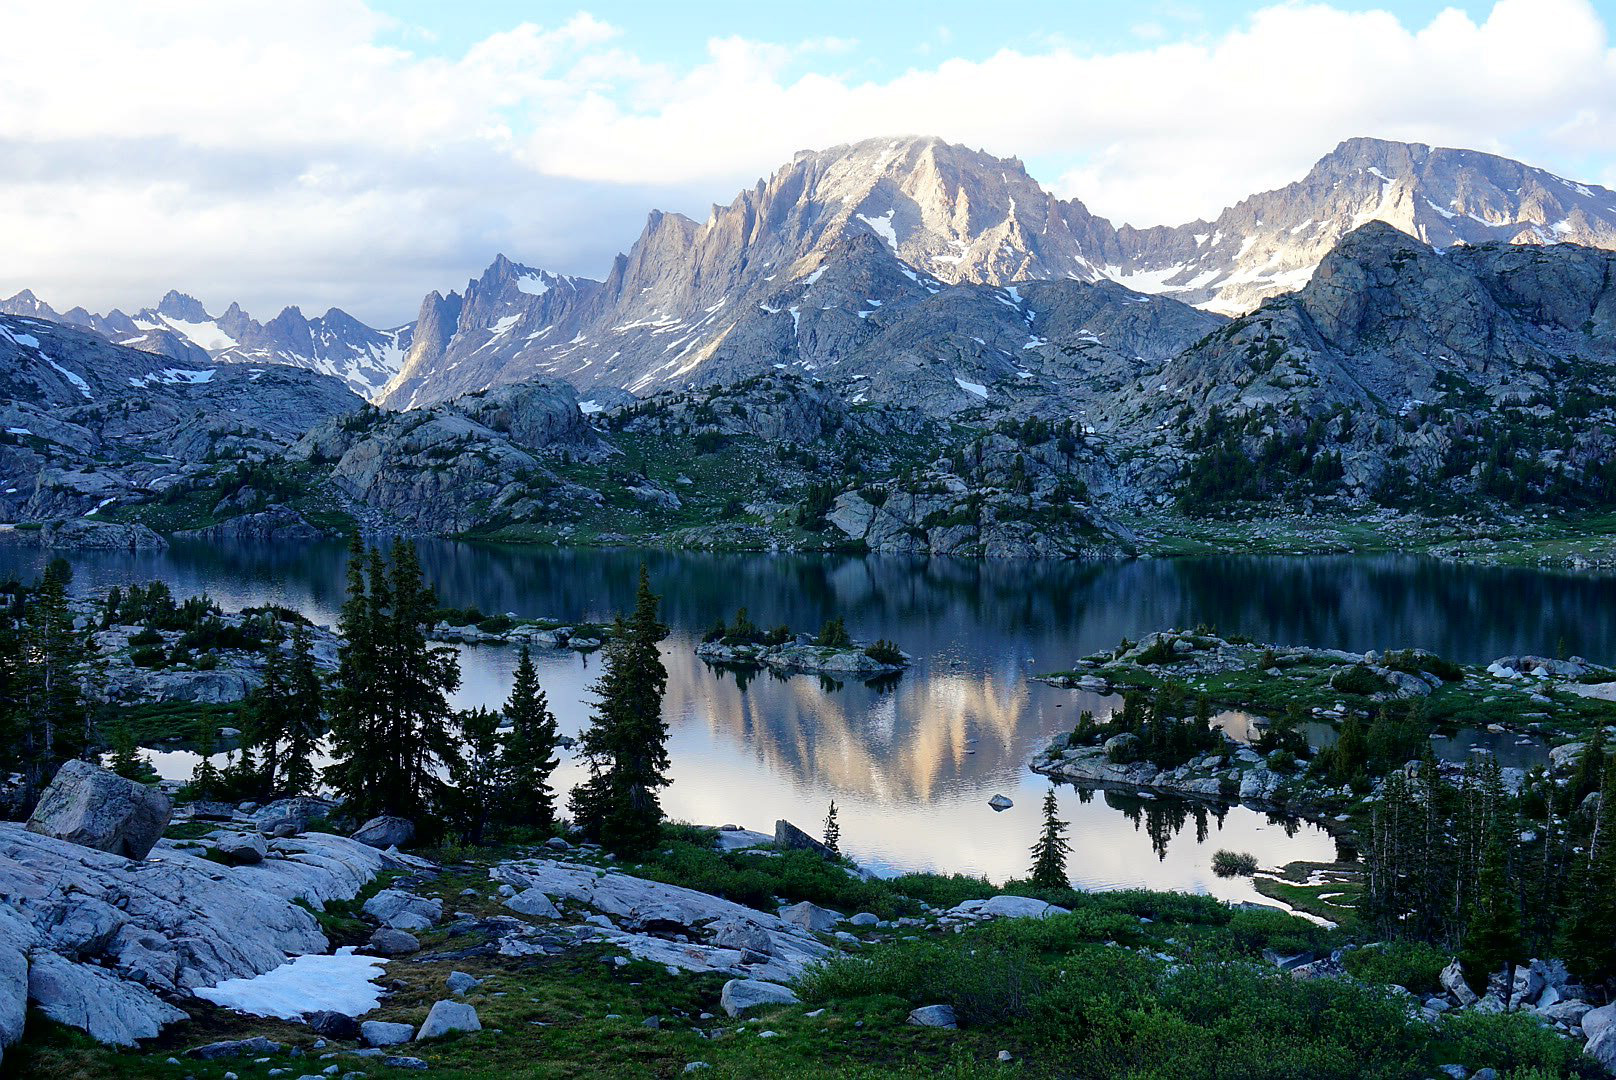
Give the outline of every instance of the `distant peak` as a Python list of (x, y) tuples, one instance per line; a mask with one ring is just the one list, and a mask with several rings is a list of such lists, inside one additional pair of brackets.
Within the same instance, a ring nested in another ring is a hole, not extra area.
[(162, 299), (157, 308), (158, 314), (171, 318), (187, 322), (211, 322), (211, 318), (199, 300), (187, 294), (181, 293), (176, 290), (170, 290)]

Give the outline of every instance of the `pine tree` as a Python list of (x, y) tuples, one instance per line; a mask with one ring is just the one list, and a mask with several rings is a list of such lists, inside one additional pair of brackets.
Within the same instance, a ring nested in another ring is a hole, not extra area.
[(454, 784), (451, 800), (462, 838), (468, 844), (481, 845), (500, 808), (514, 792), (504, 765), (499, 732), (500, 715), (482, 707), (458, 713), (457, 719), (462, 748), (451, 773)]
[(831, 799), (824, 823), (824, 833), (823, 844), (833, 853), (840, 855), (839, 841), (840, 837), (840, 832), (837, 807), (834, 799)]
[(1599, 809), (1589, 831), (1585, 854), (1577, 860), (1567, 885), (1565, 906), (1559, 941), (1560, 950), (1572, 972), (1591, 986), (1616, 978), (1616, 904), (1612, 904), (1611, 897), (1616, 896), (1616, 769), (1606, 768), (1599, 798)]
[(1055, 790), (1052, 785), (1043, 802), (1044, 823), (1041, 834), (1031, 850), (1034, 860), (1031, 872), (1031, 880), (1035, 885), (1048, 888), (1061, 888), (1069, 885), (1066, 870), (1066, 857), (1070, 850), (1070, 843), (1065, 838), (1067, 824), (1058, 818), (1058, 804)]
[(458, 757), (453, 715), (446, 696), (459, 686), (459, 664), (451, 649), (429, 646), (424, 631), (436, 602), (424, 582), (413, 547), (400, 540), (394, 543), (389, 559), (356, 541), (350, 551), (348, 593), (339, 622), (343, 638), (336, 685), (331, 696), (331, 736), (333, 763), (325, 771), (326, 780), (344, 799), (351, 814), (360, 819), (383, 813), (412, 819), (419, 835), (429, 835), (446, 790), (441, 773), (453, 770)]
[(83, 648), (74, 631), (67, 590), (73, 576), (68, 562), (59, 558), (52, 561), (26, 601), (21, 621), (19, 681), (21, 756), (31, 802), (60, 765), (80, 749), (76, 734), (86, 718), (78, 687), (78, 668), (83, 658)]
[(635, 611), (628, 619), (618, 618), (606, 654), (603, 673), (592, 688), (599, 702), (579, 745), (591, 771), (588, 780), (573, 791), (571, 801), (575, 821), (614, 852), (641, 852), (656, 841), (662, 814), (657, 791), (668, 784), (667, 728), (660, 711), (668, 677), (656, 646), (668, 635), (668, 628), (658, 620), (659, 598), (651, 591), (647, 569), (642, 564)]
[(548, 705), (546, 696), (539, 684), (528, 646), (524, 645), (520, 654), (511, 693), (504, 710), (511, 727), (502, 747), (503, 766), (509, 777), (510, 789), (504, 815), (510, 823), (548, 831), (555, 822), (555, 792), (550, 786), (550, 779), (558, 765), (559, 735), (556, 720)]
[(325, 730), (322, 688), (312, 652), (312, 642), (308, 627), (298, 624), (292, 632), (292, 655), (287, 676), (287, 696), (285, 721), (282, 730), (286, 743), (282, 787), (289, 795), (312, 793), (315, 783), (314, 753)]
[(1482, 868), (1478, 879), (1472, 912), (1465, 934), (1460, 960), (1467, 981), (1473, 989), (1479, 986), (1484, 990), (1490, 973), (1502, 971), (1506, 1011), (1509, 1007), (1515, 966), (1524, 958), (1519, 905), (1508, 872), (1506, 848), (1501, 829), (1494, 828), (1486, 844)]
[(198, 799), (213, 799), (220, 793), (222, 779), (211, 758), (217, 748), (218, 728), (212, 717), (204, 713), (197, 717), (194, 738), (197, 752), (200, 756), (198, 763), (194, 766), (190, 784), (193, 796)]
[(149, 762), (139, 756), (138, 745), (132, 729), (127, 719), (119, 718), (110, 725), (109, 736), (112, 751), (111, 768), (117, 775), (146, 784), (157, 783), (159, 776)]
[[(245, 724), (243, 750), (258, 749), (260, 753), (257, 763), (259, 795), (266, 796), (275, 792), (280, 784), (282, 745), (285, 740), (289, 696), (285, 678), (285, 663), (277, 642), (269, 642), (262, 683), (249, 696), (244, 716)], [(245, 755), (241, 764), (245, 770)]]

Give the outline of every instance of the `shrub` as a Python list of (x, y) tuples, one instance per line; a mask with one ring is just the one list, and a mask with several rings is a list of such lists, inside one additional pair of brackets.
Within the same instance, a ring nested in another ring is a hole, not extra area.
[(130, 646), (137, 648), (162, 644), (164, 640), (162, 634), (152, 627), (146, 627), (130, 637), (129, 642)]
[(516, 622), (507, 615), (497, 615), (480, 620), (477, 624), (478, 629), (484, 633), (495, 634), (503, 633), (513, 628)]
[(852, 643), (851, 638), (846, 628), (844, 619), (840, 616), (826, 620), (814, 642), (815, 646), (835, 648), (848, 648)]
[(159, 647), (148, 647), (135, 650), (131, 655), (131, 662), (134, 666), (143, 667), (159, 668), (165, 666), (167, 658), (165, 651)]
[(1387, 690), (1390, 686), (1384, 678), (1376, 674), (1361, 662), (1350, 668), (1334, 673), (1329, 684), (1335, 689), (1344, 693), (1368, 696)]
[(1221, 877), (1250, 876), (1254, 874), (1258, 866), (1257, 858), (1252, 854), (1244, 852), (1235, 852), (1220, 848), (1213, 856), (1212, 867), (1215, 873)]
[(901, 650), (892, 642), (885, 639), (879, 639), (865, 649), (865, 655), (879, 663), (890, 665), (901, 666), (905, 659)]
[(1343, 963), (1349, 973), (1364, 982), (1380, 985), (1399, 985), (1416, 994), (1434, 993), (1440, 989), (1440, 974), (1449, 961), (1449, 954), (1425, 942), (1403, 940), (1349, 951), (1344, 956)]

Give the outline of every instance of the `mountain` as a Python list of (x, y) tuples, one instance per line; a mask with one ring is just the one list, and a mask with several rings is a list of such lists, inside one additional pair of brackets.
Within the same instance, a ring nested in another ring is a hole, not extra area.
[(284, 365), (221, 364), (181, 368), (165, 357), (109, 343), (96, 332), (38, 318), (0, 315), (0, 520), (15, 522), (116, 512), (108, 508), (199, 491), (212, 506), (224, 494), (217, 471), (229, 465), (276, 458), (314, 423), (353, 412), (364, 403), (336, 378)]
[[(1319, 263), (1349, 232), (1370, 221), (1385, 220), (1437, 249), (1502, 242), (1616, 247), (1616, 195), (1491, 155), (1367, 139), (1344, 141), (1296, 184), (1251, 197), (1211, 221), (1147, 229), (1115, 227), (1074, 200), (1058, 200), (1029, 177), (1021, 163), (928, 138), (877, 139), (803, 154), (700, 221), (655, 211), (628, 253), (617, 258), (604, 281), (559, 277), (500, 257), (461, 293), (427, 296), (404, 367), (378, 398), (395, 408), (429, 403), (500, 383), (542, 378), (566, 380), (588, 399), (623, 390), (642, 395), (667, 387), (709, 386), (785, 367), (849, 386), (859, 376), (867, 399), (883, 385), (912, 402), (934, 392), (932, 412), (958, 411), (962, 385), (1021, 379), (1023, 350), (1042, 335), (1036, 307), (1023, 304), (1034, 281), (1061, 297), (1091, 295), (1118, 310), (1161, 297), (1153, 311), (1171, 311), (1128, 339), (1128, 356), (1160, 359), (1183, 348), (1187, 331), (1207, 328), (1180, 308), (1239, 314), (1306, 283)], [(949, 378), (912, 378), (942, 365)], [(1086, 292), (1113, 281), (1131, 290)], [(1073, 325), (1076, 339), (1093, 331)]]
[[(1359, 138), (1343, 141), (1296, 183), (1243, 200), (1211, 221), (1139, 230), (1127, 226), (1115, 231), (1115, 245), (1107, 244), (1105, 274), (1136, 290), (1167, 294), (1205, 308), (1231, 314), (1247, 313), (1265, 298), (1298, 288), (1345, 235), (1369, 221), (1384, 221), (1438, 249), (1500, 242), (1531, 244), (1570, 243), (1607, 249), (1616, 248), (1616, 192), (1568, 180), (1509, 159), (1475, 151)], [(1076, 216), (1079, 204), (1069, 203), (1068, 214)]]
[(306, 319), (297, 307), (288, 307), (267, 323), (258, 323), (233, 303), (220, 317), (211, 316), (197, 299), (176, 291), (169, 291), (155, 308), (144, 308), (130, 316), (116, 309), (104, 315), (92, 314), (79, 306), (60, 314), (27, 289), (0, 301), (0, 313), (44, 319), (93, 331), (109, 341), (186, 364), (235, 363), (288, 365), (342, 378), (355, 393), (371, 397), (396, 374), (412, 341), (412, 325), (376, 331), (336, 307), (313, 319)]

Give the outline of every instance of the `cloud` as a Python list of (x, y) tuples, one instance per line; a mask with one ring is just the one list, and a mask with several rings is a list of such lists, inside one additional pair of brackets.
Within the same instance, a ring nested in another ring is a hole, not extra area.
[(1346, 12), (1322, 3), (1280, 3), (1217, 35), (1165, 3), (1143, 12), (1151, 29), (1130, 47), (1100, 53), (1059, 38), (966, 60), (941, 27), (908, 71), (871, 80), (859, 56), (882, 43), (822, 37), (767, 42), (736, 34), (715, 38), (690, 63), (653, 62), (635, 52), (624, 29), (582, 13), (546, 26), (522, 22), (449, 57), (411, 51), (430, 35), (374, 12), (359, 0), (287, 0), (272, 4), (194, 0), (132, 5), (57, 0), (8, 12), (8, 38), (29, 43), (0, 67), (0, 293), (30, 286), (57, 305), (140, 306), (174, 284), (220, 308), (237, 297), (260, 318), (293, 301), (313, 310), (337, 303), (374, 322), (402, 322), (428, 289), (456, 287), (500, 250), (522, 261), (600, 276), (655, 206), (703, 214), (800, 150), (892, 133), (928, 133), (1022, 159), (1058, 195), (1082, 198), (1095, 212), (1137, 224), (1172, 223), (1209, 214), (1253, 191), (1290, 182), (1342, 137), (1372, 135), (1503, 152), (1581, 179), (1616, 182), (1616, 60), (1589, 0), (1499, 0), (1481, 21), (1451, 8), (1416, 26), (1383, 11)]

